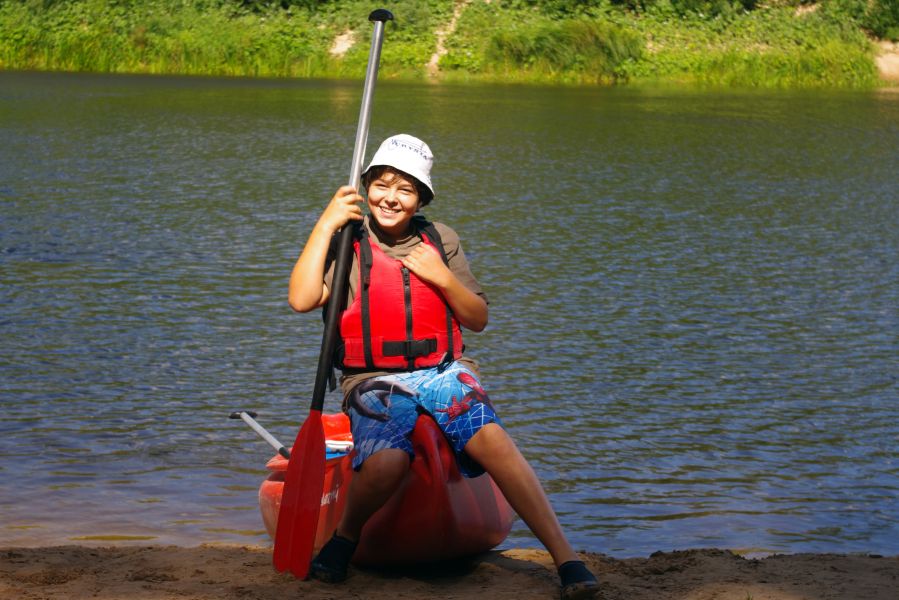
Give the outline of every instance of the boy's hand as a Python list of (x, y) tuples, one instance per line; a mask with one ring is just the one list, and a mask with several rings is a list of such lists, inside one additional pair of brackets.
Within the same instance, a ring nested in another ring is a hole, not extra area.
[(402, 264), (421, 279), (441, 289), (446, 289), (449, 285), (453, 274), (444, 263), (438, 251), (427, 244), (419, 244), (407, 257), (402, 260)]
[(319, 220), (319, 224), (331, 235), (352, 220), (363, 220), (362, 203), (365, 199), (351, 186), (347, 185), (339, 188), (329, 203)]

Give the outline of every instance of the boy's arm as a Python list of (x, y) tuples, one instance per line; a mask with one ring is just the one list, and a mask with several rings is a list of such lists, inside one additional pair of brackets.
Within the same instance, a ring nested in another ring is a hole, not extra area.
[(329, 246), (334, 233), (350, 221), (363, 219), (360, 203), (364, 200), (351, 185), (339, 188), (316, 224), (306, 243), (300, 256), (294, 266), (290, 278), (288, 300), (291, 307), (298, 312), (307, 312), (324, 305), (329, 296), (329, 288), (324, 284), (325, 267)]

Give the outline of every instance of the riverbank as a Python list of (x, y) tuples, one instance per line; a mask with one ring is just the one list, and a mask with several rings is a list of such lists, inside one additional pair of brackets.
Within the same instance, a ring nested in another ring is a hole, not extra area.
[(883, 41), (878, 44), (878, 50), (876, 60), (879, 76), (884, 81), (890, 82), (895, 85), (899, 85), (899, 44), (892, 42)]
[[(389, 600), (402, 596), (416, 598), (456, 598), (487, 597), (495, 599), (522, 600), (558, 597), (558, 583), (548, 555), (542, 551), (518, 549), (487, 553), (475, 559), (432, 567), (390, 571), (352, 569), (350, 579), (341, 587), (311, 581), (303, 582), (272, 570), (269, 549), (254, 547), (103, 547), (65, 546), (61, 547), (0, 549), (0, 598), (59, 600), (139, 598), (149, 600), (179, 598), (198, 600), (258, 600), (358, 598)], [(583, 554), (585, 560), (600, 578), (606, 600), (656, 600), (663, 597), (684, 600), (794, 600), (798, 598), (893, 600), (899, 575), (899, 557), (886, 558), (848, 555), (776, 555), (761, 559), (746, 559), (726, 551), (709, 549), (655, 554), (646, 558), (617, 559), (597, 554)]]
[[(487, 0), (398, 0), (389, 4), (398, 18), (388, 28), (381, 66), (382, 77), (415, 80), (585, 84), (663, 83), (739, 87), (785, 87), (870, 88), (896, 81), (891, 71), (895, 52), (872, 40), (863, 14), (848, 8), (853, 2), (808, 4), (774, 2), (749, 9), (724, 1), (687, 10), (682, 2), (643, 2), (640, 12), (609, 3), (589, 2), (565, 10), (566, 2), (511, 3)], [(154, 0), (135, 4), (104, 0), (75, 0), (63, 3), (2, 3), (0, 12), (0, 69), (231, 76), (329, 78), (361, 77), (367, 57), (369, 26), (364, 17), (375, 4), (361, 1), (321, 4), (312, 9), (301, 3), (280, 4)]]

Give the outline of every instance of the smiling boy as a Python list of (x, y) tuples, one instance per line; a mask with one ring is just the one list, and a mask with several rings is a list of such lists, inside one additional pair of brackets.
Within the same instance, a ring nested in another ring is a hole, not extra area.
[[(426, 222), (418, 212), (435, 197), (430, 174), (433, 158), (429, 146), (413, 136), (402, 134), (385, 139), (362, 176), (367, 200), (349, 185), (339, 188), (317, 222), (290, 276), (289, 302), (294, 311), (308, 312), (329, 302), (337, 230), (357, 222), (347, 301), (340, 318), (340, 340), (337, 361), (342, 370), (341, 384), (346, 400), (344, 409), (350, 416), (356, 452), (353, 465), (357, 472), (351, 481), (346, 509), (333, 536), (312, 563), (311, 575), (323, 581), (342, 582), (365, 523), (396, 491), (408, 471), (414, 454), (409, 437), (419, 412), (431, 414), (454, 449), (460, 468), (468, 476), (489, 472), (513, 508), (552, 555), (560, 576), (564, 600), (596, 597), (597, 581), (572, 549), (534, 471), (507, 434), (479, 382), (478, 365), (463, 353), (462, 330), (483, 331), (488, 319), (488, 301), (471, 271), (456, 233), (444, 224)], [(395, 393), (386, 407), (371, 382), (387, 380), (406, 393)], [(480, 391), (477, 401), (463, 408), (452, 402), (474, 387)], [(363, 216), (362, 204), (368, 207), (369, 217)]]

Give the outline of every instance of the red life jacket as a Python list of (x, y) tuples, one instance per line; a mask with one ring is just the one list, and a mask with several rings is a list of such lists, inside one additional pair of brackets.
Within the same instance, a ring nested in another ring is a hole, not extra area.
[[(389, 370), (408, 370), (431, 367), (460, 358), (463, 348), (460, 325), (443, 296), (434, 286), (422, 280), (402, 265), (401, 261), (387, 257), (363, 226), (361, 236), (354, 241), (354, 251), (358, 261), (360, 277), (356, 295), (352, 303), (342, 314), (339, 328), (341, 340), (337, 353), (337, 364), (344, 368), (359, 368)], [(423, 242), (438, 250), (445, 263), (447, 262), (439, 235), (431, 223), (417, 218), (416, 224)]]

